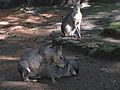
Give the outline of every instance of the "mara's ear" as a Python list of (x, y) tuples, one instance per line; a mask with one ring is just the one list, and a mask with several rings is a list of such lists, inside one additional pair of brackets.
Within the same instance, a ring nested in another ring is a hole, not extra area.
[(73, 0), (72, 0), (72, 4), (75, 5), (75, 1)]
[(59, 46), (54, 46), (54, 48), (55, 50), (58, 55), (62, 54), (62, 46), (61, 45)]
[(77, 0), (76, 4), (79, 5), (81, 5), (81, 0)]
[(60, 45), (58, 46), (54, 46), (54, 49), (57, 51), (62, 51), (62, 46)]
[(82, 0), (77, 0), (77, 4), (78, 2), (80, 5), (81, 1)]
[(75, 0), (77, 1), (72, 0), (73, 6), (73, 7), (80, 6), (80, 4), (81, 0)]

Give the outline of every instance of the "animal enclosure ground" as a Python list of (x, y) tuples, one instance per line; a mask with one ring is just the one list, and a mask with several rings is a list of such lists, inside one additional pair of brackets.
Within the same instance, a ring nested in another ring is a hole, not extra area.
[[(67, 57), (72, 58), (77, 58), (79, 61), (80, 73), (76, 76), (68, 77), (60, 78), (62, 79), (57, 79), (57, 83), (53, 84), (50, 80), (45, 78), (40, 80), (36, 83), (27, 83), (22, 81), (20, 76), (17, 70), (17, 63), (20, 58), (25, 52), (31, 48), (51, 45), (52, 41), (52, 38), (56, 37), (61, 35), (60, 30), (60, 26), (63, 16), (67, 14), (70, 10), (69, 8), (46, 7), (38, 7), (40, 8), (36, 8), (36, 12), (34, 13), (26, 13), (19, 11), (3, 10), (0, 11), (0, 78), (0, 90), (43, 90), (41, 89), (50, 90), (120, 90), (120, 61), (102, 60), (98, 60), (90, 58), (70, 49), (63, 49), (63, 52)], [(87, 38), (87, 37), (106, 40), (106, 42), (114, 42), (118, 44), (120, 44), (120, 40), (118, 40), (111, 38), (101, 38), (100, 33), (104, 26), (105, 26), (110, 22), (115, 21), (119, 21), (120, 19), (120, 4), (116, 3), (118, 4), (100, 4), (94, 5), (90, 8), (82, 9), (83, 17), (81, 28), (82, 28), (82, 38)]]

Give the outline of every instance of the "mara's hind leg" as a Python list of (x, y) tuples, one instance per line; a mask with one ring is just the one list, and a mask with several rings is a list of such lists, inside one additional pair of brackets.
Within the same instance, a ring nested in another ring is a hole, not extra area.
[(37, 82), (37, 80), (35, 79), (29, 79), (30, 75), (28, 74), (30, 74), (28, 70), (24, 69), (21, 73), (21, 75), (24, 81), (27, 82)]
[(81, 33), (80, 26), (79, 24), (76, 28), (77, 33), (79, 38), (81, 37)]
[(67, 70), (67, 75), (70, 76), (70, 72), (71, 66), (69, 64)]
[(74, 36), (75, 34), (76, 29), (70, 26), (71, 25), (66, 25), (65, 30), (65, 35), (66, 35), (70, 37)]
[(21, 75), (24, 81), (29, 82), (28, 74), (29, 72), (25, 69), (24, 68), (21, 72)]

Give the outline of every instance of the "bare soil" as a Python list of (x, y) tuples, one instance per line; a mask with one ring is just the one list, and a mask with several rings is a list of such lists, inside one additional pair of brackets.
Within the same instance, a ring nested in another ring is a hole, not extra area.
[[(28, 14), (20, 11), (12, 12), (9, 10), (1, 10), (0, 13), (0, 78), (0, 90), (120, 90), (120, 63), (119, 61), (103, 60), (98, 60), (85, 56), (80, 53), (73, 50), (64, 48), (63, 53), (69, 58), (73, 58), (78, 59), (79, 63), (79, 68), (80, 68), (78, 76), (66, 77), (60, 79), (57, 79), (57, 83), (53, 84), (50, 79), (45, 78), (41, 79), (36, 83), (29, 83), (23, 82), (20, 75), (17, 70), (17, 63), (20, 58), (25, 52), (31, 48), (51, 45), (52, 39), (53, 38), (61, 35), (60, 30), (60, 24), (64, 15), (69, 12), (69, 9), (63, 10), (65, 9), (61, 9), (54, 7), (40, 7), (42, 8), (36, 8), (37, 10), (38, 11), (34, 14)], [(90, 37), (101, 38), (100, 33), (101, 29), (109, 22), (105, 21), (111, 19), (116, 20), (120, 19), (119, 16), (119, 10), (115, 8), (116, 9), (109, 11), (111, 12), (103, 12), (103, 10), (98, 10), (96, 14), (91, 11), (88, 9), (83, 10), (83, 14), (82, 29), (83, 38)], [(116, 42), (116, 40), (109, 38), (105, 38), (105, 40)], [(119, 39), (117, 43), (118, 44), (120, 43)]]

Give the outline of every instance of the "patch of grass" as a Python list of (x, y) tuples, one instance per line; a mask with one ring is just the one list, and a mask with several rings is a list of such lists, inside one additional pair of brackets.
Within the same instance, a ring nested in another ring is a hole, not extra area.
[(111, 23), (107, 28), (106, 26), (105, 30), (117, 30), (115, 31), (120, 32), (120, 22), (115, 22)]
[(95, 48), (91, 50), (88, 54), (88, 56), (90, 56), (94, 57), (99, 56), (100, 52), (102, 55), (106, 55), (107, 53), (107, 55), (113, 52), (115, 48), (116, 47), (103, 47), (99, 48)]
[(88, 54), (88, 56), (95, 58), (99, 58), (106, 59), (104, 58), (114, 60), (119, 60), (120, 56), (120, 46), (116, 46), (118, 45), (114, 46), (105, 46), (97, 48), (92, 49)]
[(111, 23), (106, 27), (104, 29), (102, 32), (102, 33), (104, 36), (108, 36), (118, 38), (120, 38), (120, 22), (113, 22)]
[(12, 12), (15, 12), (20, 10), (20, 7), (15, 8), (11, 9)]
[(116, 48), (114, 47), (103, 47), (98, 50), (99, 51), (101, 52), (101, 51), (106, 53), (110, 53)]

